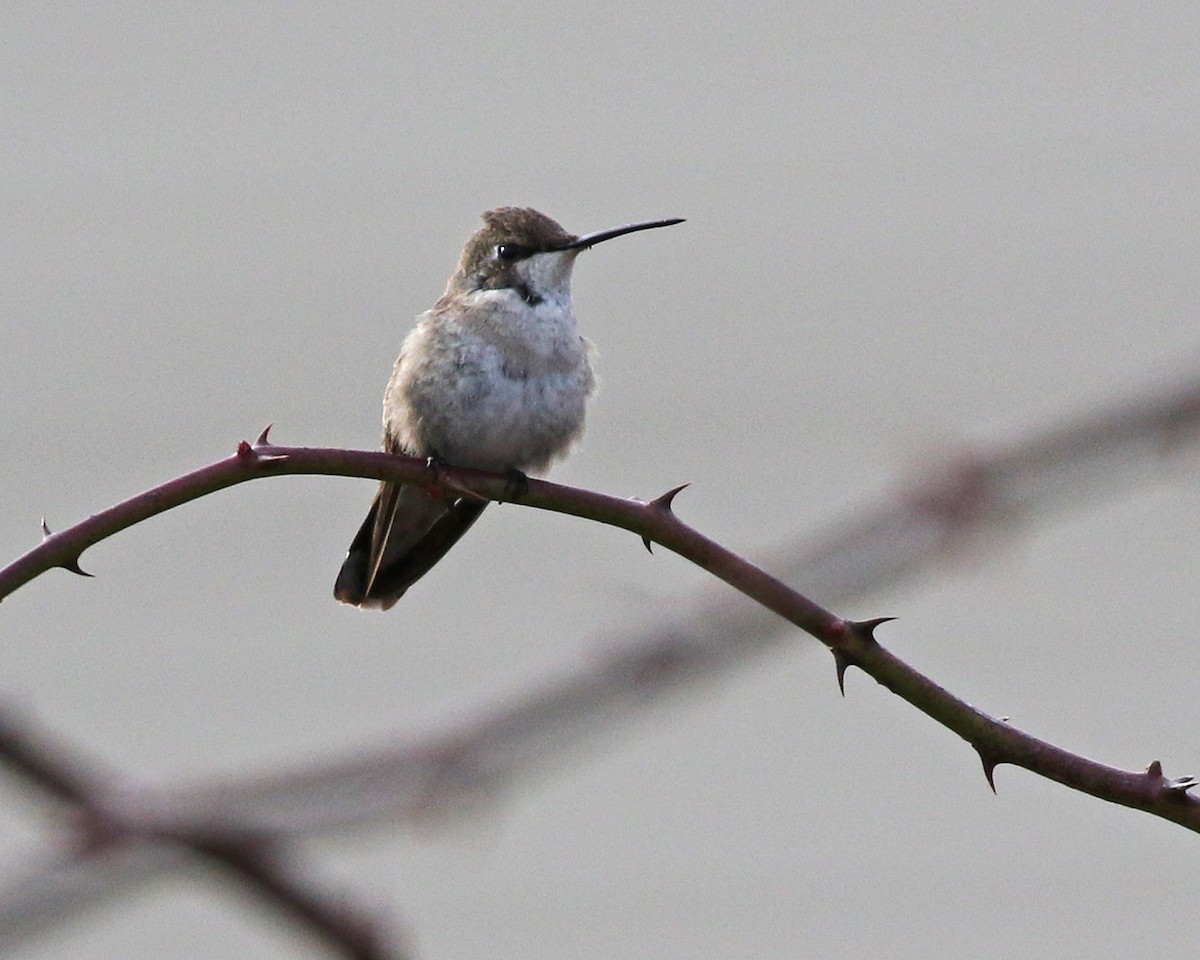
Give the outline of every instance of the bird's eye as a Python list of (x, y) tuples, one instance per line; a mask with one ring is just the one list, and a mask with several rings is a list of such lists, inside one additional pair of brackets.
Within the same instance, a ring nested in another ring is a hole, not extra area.
[(496, 246), (495, 251), (496, 257), (501, 260), (510, 262), (526, 258), (531, 255), (531, 250), (524, 246), (508, 243), (503, 243)]

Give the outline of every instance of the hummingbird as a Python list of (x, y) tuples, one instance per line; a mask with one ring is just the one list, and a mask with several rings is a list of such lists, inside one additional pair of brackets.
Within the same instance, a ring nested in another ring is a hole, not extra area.
[[(470, 237), (442, 296), (404, 339), (383, 400), (383, 450), (428, 459), (431, 463), (509, 473), (518, 481), (543, 471), (568, 452), (583, 433), (586, 403), (596, 388), (591, 362), (592, 344), (579, 333), (570, 291), (573, 266), (579, 252), (625, 234), (678, 224), (681, 218), (652, 221), (576, 236), (545, 215), (530, 208), (503, 207), (483, 213), (483, 226)], [(434, 492), (423, 486), (383, 482), (347, 553), (333, 589), (337, 600), (356, 606), (386, 610), (439, 561), (480, 516), (489, 501)]]

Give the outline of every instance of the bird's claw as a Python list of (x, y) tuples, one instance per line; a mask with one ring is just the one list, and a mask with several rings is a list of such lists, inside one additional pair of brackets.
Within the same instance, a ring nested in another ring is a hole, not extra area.
[(529, 477), (523, 472), (515, 468), (510, 468), (504, 472), (506, 479), (504, 491), (506, 499), (515, 500), (525, 496), (529, 490)]

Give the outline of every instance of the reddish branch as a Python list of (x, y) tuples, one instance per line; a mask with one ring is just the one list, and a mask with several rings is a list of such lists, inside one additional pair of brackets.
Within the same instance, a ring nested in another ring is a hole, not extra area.
[[(441, 739), (264, 781), (202, 791), (205, 796), (163, 795), (122, 820), (122, 797), (99, 791), (91, 775), (0, 728), (0, 756), (59, 799), (83, 808), (94, 825), (102, 812), (109, 836), (182, 846), (223, 864), (290, 911), (327, 930), (349, 956), (364, 956), (363, 924), (344, 915), (324, 919), (327, 902), (311, 895), (276, 861), (277, 844), (290, 833), (436, 804), (452, 791), (489, 789), (528, 760), (536, 743), (547, 738), (545, 717), (582, 720), (619, 702), (627, 712), (633, 693), (653, 693), (755, 648), (767, 630), (763, 624), (704, 615), (617, 653), (586, 675), (562, 682)], [(1192, 387), (1085, 420), (987, 456), (964, 459), (948, 480), (878, 512), (780, 565), (805, 569), (824, 595), (845, 596), (904, 576), (943, 550), (947, 541), (983, 524), (1027, 519), (1088, 489), (1146, 476), (1146, 464), (1195, 436), (1200, 422), (1200, 387)], [(1200, 830), (1200, 802), (1189, 795), (1193, 778), (1165, 779), (1156, 761), (1144, 772), (1128, 772), (1096, 763), (1044, 742), (969, 706), (884, 650), (873, 638), (878, 621), (857, 624), (837, 616), (681, 522), (670, 507), (676, 490), (648, 503), (622, 499), (534, 480), (516, 502), (619, 526), (678, 553), (820, 640), (834, 655), (839, 677), (854, 665), (973, 745), (990, 783), (996, 764), (1014, 764), (1078, 790)], [(103, 511), (43, 542), (0, 572), (0, 599), (54, 566), (80, 573), (79, 557), (87, 547), (153, 515), (239, 482), (282, 474), (326, 474), (429, 483), (425, 462), (377, 453), (274, 446), (263, 433), (256, 444), (241, 443), (236, 454)], [(507, 476), (448, 468), (437, 481), (492, 500), (514, 497)], [(330, 785), (340, 784), (338, 811), (331, 811), (321, 799)], [(357, 807), (345, 787), (357, 784)], [(494, 763), (497, 754), (510, 758), (508, 767)]]
[[(1200, 801), (1186, 794), (1191, 778), (1168, 782), (1154, 772), (1132, 773), (1095, 763), (1037, 739), (987, 715), (949, 693), (876, 644), (872, 625), (849, 623), (679, 520), (670, 507), (674, 492), (647, 503), (609, 496), (533, 479), (515, 502), (619, 526), (681, 555), (824, 643), (835, 655), (840, 673), (852, 664), (970, 743), (981, 756), (990, 782), (996, 765), (1008, 762), (1097, 797), (1147, 812), (1200, 831)], [(52, 566), (77, 569), (80, 555), (86, 547), (142, 520), (199, 497), (248, 480), (288, 474), (342, 475), (427, 484), (431, 478), (424, 460), (370, 452), (274, 446), (264, 432), (254, 446), (243, 441), (233, 456), (165, 484), (92, 516), (61, 534), (51, 534), (37, 547), (0, 572), (0, 599)], [(1200, 390), (1190, 390), (1161, 402), (1076, 426), (1074, 436), (1059, 436), (1055, 443), (1035, 442), (1017, 452), (1007, 463), (980, 464), (973, 474), (971, 500), (988, 503), (988, 471), (1013, 470), (1028, 460), (1066, 448), (1076, 454), (1092, 452), (1106, 429), (1119, 436), (1132, 428), (1138, 437), (1152, 436), (1165, 444), (1200, 415)], [(437, 480), (496, 501), (514, 497), (507, 476), (447, 467)]]

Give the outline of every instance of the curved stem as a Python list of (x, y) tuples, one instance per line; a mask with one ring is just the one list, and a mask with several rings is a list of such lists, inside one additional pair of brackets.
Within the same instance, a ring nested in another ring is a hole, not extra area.
[[(1200, 832), (1200, 801), (1188, 795), (1193, 778), (1165, 779), (1157, 762), (1140, 774), (1106, 766), (1041, 741), (968, 705), (879, 646), (873, 632), (883, 619), (861, 623), (843, 620), (759, 568), (681, 522), (670, 509), (674, 491), (650, 502), (618, 498), (535, 479), (515, 498), (507, 475), (446, 467), (438, 481), (491, 500), (512, 500), (532, 507), (582, 517), (626, 529), (679, 554), (821, 641), (833, 652), (840, 676), (848, 666), (855, 666), (972, 745), (980, 755), (990, 784), (995, 766), (1008, 762), (1104, 800), (1139, 809)], [(261, 440), (255, 446), (243, 442), (234, 455), (128, 499), (60, 533), (48, 535), (42, 543), (0, 571), (0, 599), (54, 566), (78, 570), (78, 558), (87, 547), (136, 523), (194, 499), (252, 479), (297, 474), (352, 476), (421, 484), (430, 482), (424, 460), (373, 452), (273, 446)]]

